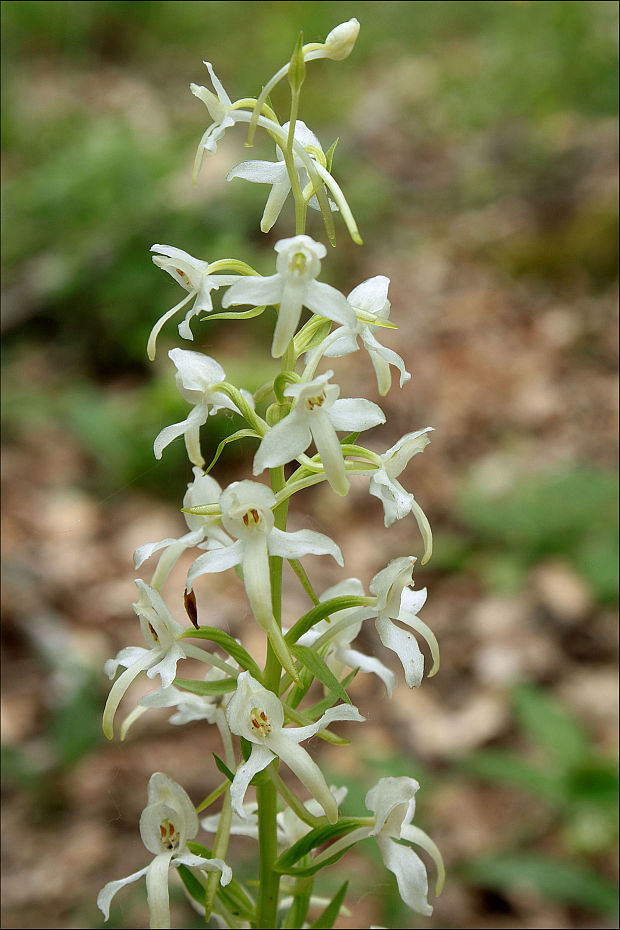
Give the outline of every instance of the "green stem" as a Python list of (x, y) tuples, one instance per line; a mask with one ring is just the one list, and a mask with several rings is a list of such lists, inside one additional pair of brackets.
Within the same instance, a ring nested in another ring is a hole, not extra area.
[[(277, 813), (277, 790), (271, 779), (261, 778), (257, 788), (259, 832), (259, 850), (260, 856), (259, 893), (257, 909), (257, 928), (271, 930), (277, 926), (277, 914), (279, 891), (279, 874), (272, 868), (278, 855), (277, 844), (276, 817)], [(277, 624), (281, 627), (282, 557), (269, 557), (273, 613)], [(282, 667), (270, 644), (268, 642), (264, 678), (265, 686), (278, 695)], [(285, 501), (274, 509), (275, 528), (286, 531), (288, 501)], [(270, 470), (272, 490), (276, 493), (281, 490), (285, 482), (284, 469), (281, 467)], [(276, 757), (269, 767), (277, 775), (278, 761)]]

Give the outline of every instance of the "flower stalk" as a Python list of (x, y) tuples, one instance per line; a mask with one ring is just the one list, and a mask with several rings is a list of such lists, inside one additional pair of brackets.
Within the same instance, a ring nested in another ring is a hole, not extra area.
[[(390, 328), (389, 278), (380, 274), (355, 286), (347, 295), (322, 279), (327, 247), (306, 231), (313, 212), (320, 214), (327, 240), (335, 246), (335, 218), (339, 215), (354, 243), (363, 243), (354, 215), (333, 170), (335, 143), (326, 151), (299, 116), (302, 91), (309, 82), (309, 62), (322, 58), (342, 62), (353, 49), (360, 25), (355, 18), (334, 28), (323, 42), (304, 44), (301, 32), (291, 56), (257, 95), (232, 99), (207, 61), (212, 88), (191, 84), (191, 92), (205, 105), (211, 119), (196, 151), (193, 181), (226, 132), (247, 124), (249, 146), (261, 130), (275, 147), (276, 159), (240, 162), (226, 177), (270, 185), (260, 230), (271, 231), (292, 192), (295, 232), (275, 241), (275, 273), (260, 276), (243, 258), (198, 259), (176, 246), (153, 245), (153, 261), (187, 293), (154, 323), (146, 350), (152, 360), (169, 319), (186, 310), (177, 330), (181, 339), (198, 342), (199, 324), (214, 319), (242, 322), (273, 308), (276, 314), (270, 352), (274, 374), (254, 392), (233, 383), (217, 360), (196, 349), (173, 347), (169, 352), (179, 392), (190, 408), (184, 420), (163, 427), (152, 446), (158, 460), (170, 443), (183, 437), (193, 474), (181, 504), (188, 532), (139, 546), (133, 558), (138, 571), (157, 554), (150, 582), (137, 579), (139, 598), (134, 607), (146, 646), (127, 646), (105, 664), (113, 683), (104, 712), (103, 733), (112, 739), (116, 712), (139, 676), (161, 683), (129, 712), (121, 726), (121, 739), (142, 726), (152, 708), (174, 708), (170, 723), (212, 725), (222, 748), (214, 756), (216, 786), (196, 808), (183, 788), (163, 773), (153, 774), (139, 831), (154, 860), (139, 872), (104, 886), (97, 901), (107, 920), (111, 900), (121, 887), (145, 876), (151, 928), (171, 927), (168, 882), (177, 872), (195, 904), (222, 926), (238, 928), (329, 926), (325, 914), (344, 912), (345, 885), (331, 900), (314, 895), (315, 881), (356, 843), (374, 838), (406, 904), (422, 915), (429, 915), (427, 867), (412, 846), (421, 848), (436, 864), (440, 893), (444, 867), (435, 843), (412, 822), (418, 783), (410, 777), (383, 777), (365, 797), (371, 816), (343, 817), (340, 809), (347, 789), (329, 784), (313, 754), (313, 737), (347, 748), (366, 719), (347, 692), (357, 674), (376, 674), (391, 697), (399, 676), (377, 657), (354, 647), (362, 626), (399, 659), (409, 689), (439, 669), (439, 647), (431, 628), (419, 617), (427, 592), (413, 587), (414, 556), (406, 555), (376, 567), (373, 579), (346, 578), (319, 594), (305, 561), (307, 556), (330, 557), (342, 567), (345, 559), (337, 541), (313, 529), (288, 530), (288, 512), (294, 498), (320, 483), (343, 499), (354, 482), (367, 483), (369, 494), (382, 504), (385, 527), (412, 515), (421, 533), (422, 565), (432, 556), (432, 531), (420, 504), (399, 480), (412, 459), (428, 445), (431, 426), (408, 433), (382, 454), (360, 442), (359, 437), (387, 420), (381, 407), (367, 397), (342, 397), (332, 369), (319, 366), (365, 348), (381, 398), (392, 388), (392, 368), (399, 372), (401, 389), (411, 378), (403, 359), (375, 336)], [(220, 628), (207, 591), (213, 573), (226, 573), (243, 591), (250, 619), (264, 635), (264, 666), (239, 641)], [(258, 844), (257, 898), (235, 878), (228, 860), (232, 834), (245, 836)], [(237, 439), (254, 441), (253, 477), (221, 486), (211, 474)], [(208, 461), (201, 446), (202, 426), (223, 411), (241, 416), (246, 426), (226, 435)], [(182, 595), (173, 602), (186, 605), (186, 626), (174, 616), (166, 602), (175, 564), (190, 550), (193, 556)], [(287, 562), (313, 606), (297, 618), (283, 601), (283, 563)], [(291, 91), (288, 121), (282, 123), (266, 98), (285, 76)], [(202, 678), (189, 678), (177, 667), (189, 657), (209, 667)], [(195, 841), (200, 828), (215, 835), (211, 850)], [(418, 638), (432, 657), (429, 671)], [(199, 822), (197, 812), (220, 806)], [(288, 773), (301, 785), (291, 788)]]

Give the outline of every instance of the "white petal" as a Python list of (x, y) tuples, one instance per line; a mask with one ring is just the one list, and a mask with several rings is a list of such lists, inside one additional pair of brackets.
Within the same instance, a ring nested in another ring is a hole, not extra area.
[(269, 554), (291, 559), (300, 558), (308, 554), (323, 555), (331, 555), (343, 567), (344, 562), (341, 550), (336, 543), (324, 534), (308, 530), (302, 530), (294, 532), (286, 532), (274, 528), (268, 536)]
[(396, 479), (391, 479), (386, 473), (384, 469), (379, 469), (371, 475), (369, 486), (369, 493), (381, 500), (384, 508), (384, 523), (387, 528), (396, 521), (411, 513), (413, 502), (413, 495), (407, 492)]
[(409, 688), (420, 686), (423, 676), (424, 658), (413, 635), (403, 630), (386, 617), (380, 617), (375, 620), (375, 625), (384, 646), (395, 652), (401, 662), (404, 670), (406, 682)]
[(226, 374), (221, 365), (214, 359), (201, 353), (190, 350), (185, 350), (178, 348), (173, 348), (168, 354), (178, 370), (184, 389), (190, 390), (203, 391), (213, 385), (225, 380)]
[(192, 547), (202, 540), (205, 531), (201, 528), (193, 531), (179, 538), (168, 538), (156, 543), (148, 543), (141, 546), (134, 551), (134, 567), (136, 570), (148, 559), (156, 552), (164, 548), (174, 545), (182, 546), (181, 552), (186, 548)]
[(187, 580), (187, 590), (191, 591), (193, 583), (197, 577), (203, 574), (224, 571), (232, 567), (241, 563), (243, 558), (243, 548), (244, 544), (240, 539), (231, 545), (211, 550), (203, 555), (198, 557), (189, 570)]
[(241, 819), (244, 819), (243, 800), (250, 782), (255, 775), (266, 768), (275, 756), (273, 752), (265, 747), (254, 744), (249, 759), (237, 769), (230, 790), (231, 803), (233, 809)]
[(312, 724), (301, 727), (288, 728), (284, 731), (289, 739), (298, 743), (315, 735), (321, 729), (325, 728), (335, 721), (345, 721), (364, 722), (366, 718), (361, 715), (356, 707), (348, 704), (342, 704), (335, 707), (330, 708), (316, 721)]
[(284, 162), (278, 162), (255, 160), (240, 163), (232, 168), (226, 176), (226, 180), (229, 181), (235, 178), (239, 178), (256, 183), (261, 183), (276, 184), (288, 179), (287, 171)]
[(377, 658), (365, 655), (353, 649), (338, 649), (338, 656), (342, 662), (352, 669), (359, 668), (361, 672), (376, 674), (383, 682), (390, 698), (396, 679), (394, 673)]
[(114, 881), (108, 882), (99, 893), (97, 899), (97, 907), (101, 910), (106, 921), (109, 919), (109, 910), (112, 899), (120, 888), (137, 880), (147, 873), (148, 866), (122, 879)]
[(250, 276), (243, 278), (228, 289), (222, 300), (222, 307), (227, 308), (234, 305), (247, 304), (254, 306), (279, 304), (283, 286), (281, 275), (277, 274), (268, 277)]
[(160, 654), (160, 650), (145, 650), (144, 654), (141, 659), (127, 668), (115, 682), (110, 691), (104, 709), (102, 724), (104, 734), (110, 740), (113, 736), (113, 722), (116, 711), (126, 691), (137, 676), (157, 660)]
[(357, 309), (375, 314), (382, 310), (386, 303), (390, 279), (382, 275), (378, 275), (366, 280), (352, 290), (349, 294), (347, 299), (352, 306)]
[(274, 332), (271, 352), (273, 357), (278, 358), (283, 355), (297, 328), (301, 314), (302, 307), (305, 301), (307, 285), (303, 279), (299, 281), (294, 275), (287, 275), (284, 279), (284, 284), (281, 295), (276, 326)]
[(159, 662), (147, 670), (147, 677), (153, 678), (159, 675), (161, 678), (163, 688), (170, 687), (176, 676), (177, 663), (186, 656), (181, 646), (175, 643), (165, 654)]
[(330, 822), (335, 823), (338, 818), (338, 806), (331, 792), (319, 767), (305, 750), (294, 741), (287, 737), (287, 731), (282, 731), (269, 740), (270, 747), (294, 773), (311, 794), (320, 804)]
[(185, 865), (191, 868), (198, 868), (204, 871), (217, 871), (221, 872), (220, 883), (223, 886), (228, 885), (232, 878), (232, 871), (228, 865), (222, 860), (218, 858), (207, 859), (203, 857), (193, 854), (188, 851), (175, 855), (172, 865), (176, 867), (179, 864)]
[(168, 881), (168, 873), (173, 852), (157, 854), (146, 870), (147, 897), (149, 909), (151, 930), (170, 930), (170, 915)]
[(266, 468), (271, 468), (288, 463), (304, 452), (310, 444), (312, 437), (306, 418), (298, 416), (293, 412), (270, 428), (263, 438), (255, 455), (253, 467), (254, 474), (258, 475)]
[(373, 402), (360, 398), (345, 398), (336, 400), (328, 413), (330, 420), (336, 430), (361, 431), (368, 429), (385, 422), (385, 416), (382, 410)]
[(336, 435), (335, 429), (330, 416), (331, 410), (317, 409), (307, 418), (315, 444), (325, 470), (325, 474), (333, 490), (338, 494), (342, 496), (346, 495), (350, 487), (346, 472), (341, 445)]
[[(382, 345), (369, 330), (365, 330), (362, 334), (362, 339), (366, 347), (370, 354), (374, 364), (376, 356), (389, 365), (393, 365), (400, 371), (400, 387), (402, 388), (405, 383), (411, 379), (411, 375), (406, 369), (403, 359), (394, 351)], [(375, 365), (375, 370), (379, 373)]]
[(263, 630), (268, 631), (275, 625), (275, 621), (272, 608), (270, 572), (267, 544), (267, 536), (257, 533), (244, 540), (243, 563), (243, 571), (244, 583), (248, 599), (256, 620)]
[(391, 838), (378, 836), (377, 840), (385, 866), (396, 876), (399, 892), (403, 902), (416, 912), (428, 917), (432, 914), (433, 909), (427, 902), (428, 887), (428, 880), (425, 866), (420, 858), (411, 848), (402, 846), (394, 842)]
[(415, 811), (415, 796), (420, 786), (416, 779), (405, 776), (388, 776), (380, 779), (367, 793), (365, 800), (366, 805), (375, 815), (375, 826), (371, 835), (390, 832), (390, 835), (400, 836), (403, 824), (412, 821)]
[[(187, 417), (184, 421), (165, 427), (159, 433), (154, 442), (154, 453), (157, 460), (161, 459), (163, 451), (172, 441), (182, 435), (186, 435), (196, 430), (206, 422), (208, 413), (208, 409), (205, 405), (201, 404), (192, 409)], [(204, 460), (198, 462), (193, 458), (193, 464), (199, 465), (204, 464)]]
[(280, 182), (273, 185), (268, 197), (260, 224), (261, 231), (265, 233), (270, 231), (279, 216), (291, 188), (290, 182), (285, 172), (285, 178)]
[(108, 659), (104, 664), (104, 671), (108, 678), (113, 679), (116, 675), (119, 666), (127, 668), (139, 661), (146, 655), (151, 655), (151, 650), (140, 647), (131, 646), (122, 648), (114, 659)]
[(327, 348), (322, 354), (326, 357), (341, 357), (345, 355), (353, 353), (359, 350), (356, 331), (343, 326), (329, 336), (339, 333), (340, 337), (331, 342)]
[(330, 285), (313, 280), (307, 283), (305, 301), (305, 306), (317, 314), (355, 329), (355, 315), (342, 293)]

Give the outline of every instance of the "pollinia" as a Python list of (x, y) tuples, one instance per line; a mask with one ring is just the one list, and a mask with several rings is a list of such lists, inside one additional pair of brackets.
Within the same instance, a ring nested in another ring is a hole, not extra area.
[[(328, 249), (305, 232), (308, 208), (321, 215), (327, 240), (335, 246), (335, 218), (339, 214), (354, 242), (362, 244), (354, 217), (333, 172), (334, 145), (325, 152), (315, 134), (297, 117), (308, 62), (322, 58), (343, 61), (354, 47), (360, 24), (353, 19), (334, 28), (324, 42), (304, 44), (301, 35), (290, 60), (265, 85), (258, 98), (231, 99), (207, 61), (212, 88), (191, 84), (191, 91), (206, 107), (211, 121), (198, 146), (194, 175), (228, 129), (243, 123), (251, 145), (257, 132), (266, 133), (275, 145), (274, 160), (248, 160), (231, 169), (227, 177), (265, 185), (268, 197), (259, 227), (268, 233), (290, 195), (295, 205), (295, 234), (275, 242), (275, 273), (263, 277), (241, 258), (201, 260), (172, 245), (153, 245), (153, 262), (177, 281), (185, 296), (154, 325), (146, 349), (153, 360), (159, 333), (169, 320), (185, 311), (177, 329), (185, 343), (194, 339), (195, 320), (243, 320), (265, 313), (276, 317), (271, 346), (275, 376), (253, 394), (231, 383), (217, 360), (187, 347), (170, 350), (178, 390), (190, 408), (184, 421), (164, 427), (154, 441), (155, 458), (183, 435), (194, 476), (182, 500), (188, 533), (141, 546), (135, 553), (135, 569), (154, 563), (150, 583), (138, 578), (135, 608), (145, 645), (124, 647), (104, 668), (113, 682), (103, 716), (103, 732), (112, 739), (118, 706), (133, 682), (144, 674), (160, 686), (142, 698), (120, 725), (121, 740), (136, 720), (151, 708), (173, 708), (172, 725), (202, 720), (218, 729), (222, 753), (212, 761), (219, 785), (196, 808), (183, 788), (163, 772), (152, 774), (140, 823), (141, 837), (153, 860), (139, 872), (104, 885), (97, 902), (107, 920), (112, 897), (124, 886), (145, 876), (151, 928), (170, 928), (169, 878), (176, 871), (193, 905), (219, 926), (232, 928), (331, 927), (344, 907), (346, 882), (330, 901), (315, 894), (316, 877), (364, 839), (374, 838), (407, 906), (429, 916), (427, 869), (414, 848), (423, 848), (437, 867), (437, 894), (443, 882), (443, 861), (433, 841), (413, 821), (418, 782), (410, 777), (382, 777), (366, 796), (366, 811), (355, 818), (338, 813), (347, 789), (329, 784), (306, 746), (311, 736), (342, 745), (349, 742), (331, 729), (342, 720), (362, 725), (365, 719), (346, 692), (356, 673), (375, 674), (390, 696), (397, 676), (376, 657), (359, 652), (353, 644), (363, 625), (372, 620), (381, 644), (398, 655), (408, 687), (420, 686), (425, 664), (416, 636), (428, 643), (434, 675), (440, 662), (435, 636), (419, 616), (427, 591), (413, 589), (414, 556), (405, 555), (379, 567), (366, 592), (362, 580), (350, 577), (317, 594), (301, 561), (307, 556), (328, 555), (343, 567), (342, 551), (333, 539), (312, 530), (287, 531), (287, 514), (292, 497), (326, 481), (335, 495), (347, 495), (351, 481), (367, 481), (369, 492), (382, 502), (386, 527), (412, 514), (420, 529), (426, 563), (433, 549), (430, 525), (415, 498), (397, 479), (412, 457), (428, 445), (430, 426), (410, 432), (381, 455), (359, 443), (359, 435), (386, 421), (381, 407), (366, 398), (342, 398), (332, 368), (318, 372), (320, 364), (365, 349), (381, 396), (389, 392), (394, 370), (402, 387), (411, 378), (400, 355), (380, 343), (381, 330), (390, 326), (389, 279), (381, 274), (359, 283), (346, 296), (320, 278)], [(233, 570), (242, 580), (253, 617), (266, 637), (266, 662), (262, 668), (241, 643), (219, 627), (201, 624), (193, 587), (200, 576)], [(252, 477), (221, 487), (211, 472), (226, 444), (249, 436), (256, 442)], [(190, 623), (182, 626), (168, 609), (163, 592), (173, 564), (188, 549), (198, 550), (187, 577), (184, 599)], [(200, 428), (222, 409), (237, 412), (246, 424), (223, 441), (208, 466), (201, 449)], [(226, 857), (232, 833), (258, 841), (259, 875), (245, 886)], [(294, 621), (281, 606), (283, 560), (288, 561), (308, 596), (308, 611)], [(269, 101), (270, 91), (283, 79), (291, 86), (289, 120), (281, 124)], [(187, 657), (204, 663), (205, 675), (199, 680), (184, 678), (179, 666)], [(301, 784), (299, 794), (279, 772), (288, 768)], [(213, 295), (219, 290), (221, 309), (216, 312)], [(252, 785), (256, 800), (245, 800)]]

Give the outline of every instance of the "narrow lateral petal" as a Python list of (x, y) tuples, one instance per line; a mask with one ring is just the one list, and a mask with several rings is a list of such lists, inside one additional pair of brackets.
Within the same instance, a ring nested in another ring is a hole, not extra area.
[(269, 535), (268, 545), (270, 554), (290, 559), (300, 558), (309, 554), (320, 555), (331, 555), (339, 565), (344, 566), (344, 560), (339, 546), (332, 540), (324, 534), (308, 530), (301, 530), (294, 532), (285, 532), (274, 528)]
[(104, 887), (99, 893), (97, 899), (97, 907), (101, 910), (106, 921), (109, 919), (109, 910), (111, 902), (119, 889), (127, 885), (136, 881), (146, 874), (149, 867), (148, 866), (124, 878), (109, 882)]
[(233, 305), (248, 304), (255, 306), (266, 305), (271, 305), (279, 303), (282, 291), (282, 280), (280, 275), (276, 274), (268, 277), (250, 276), (243, 278), (228, 289), (223, 297), (222, 306), (227, 308)]
[(319, 767), (305, 750), (296, 742), (287, 737), (285, 730), (273, 735), (269, 742), (271, 748), (291, 770), (319, 803), (323, 809), (328, 819), (332, 824), (338, 820), (338, 806)]
[(400, 895), (402, 899), (412, 910), (425, 916), (431, 916), (433, 909), (428, 903), (427, 899), (428, 889), (428, 880), (425, 866), (422, 861), (413, 850), (396, 843), (389, 837), (377, 836), (377, 840), (382, 856), (384, 864), (396, 877)]
[(288, 463), (304, 452), (310, 444), (312, 439), (311, 432), (306, 420), (291, 413), (284, 419), (270, 428), (263, 438), (255, 455), (253, 469), (254, 475), (258, 475), (266, 468), (271, 468)]
[(243, 558), (243, 550), (244, 544), (242, 540), (238, 540), (229, 546), (212, 549), (203, 555), (198, 557), (189, 570), (187, 580), (187, 590), (191, 591), (193, 583), (197, 577), (203, 574), (224, 571), (241, 563)]
[(344, 398), (336, 400), (328, 412), (329, 417), (336, 430), (353, 431), (362, 431), (384, 423), (386, 418), (382, 410), (374, 403), (362, 398)]
[(253, 745), (251, 754), (247, 761), (237, 768), (230, 790), (231, 802), (233, 810), (242, 820), (247, 820), (243, 807), (243, 800), (250, 782), (255, 775), (266, 768), (275, 756), (273, 752), (263, 746)]
[(396, 653), (403, 667), (406, 682), (409, 688), (419, 687), (423, 678), (424, 658), (414, 636), (410, 633), (402, 629), (385, 617), (375, 619), (375, 625), (384, 646)]

